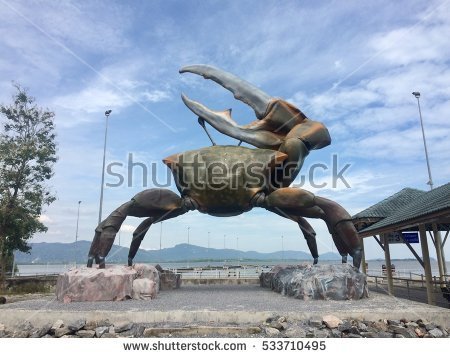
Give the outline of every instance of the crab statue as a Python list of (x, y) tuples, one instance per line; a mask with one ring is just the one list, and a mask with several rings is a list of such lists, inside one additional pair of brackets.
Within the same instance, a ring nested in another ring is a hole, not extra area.
[[(215, 216), (226, 217), (239, 215), (256, 207), (263, 208), (298, 223), (316, 264), (318, 260), (316, 233), (304, 217), (323, 219), (345, 263), (348, 254), (352, 256), (354, 266), (359, 268), (362, 255), (362, 245), (349, 214), (337, 203), (297, 187), (290, 187), (300, 170), (304, 160), (311, 150), (322, 148), (330, 144), (331, 140), (327, 129), (322, 123), (308, 119), (299, 109), (282, 99), (274, 98), (247, 82), (232, 74), (208, 65), (192, 65), (181, 68), (180, 73), (190, 72), (212, 80), (232, 92), (235, 98), (249, 105), (255, 112), (257, 120), (245, 126), (238, 125), (231, 117), (231, 110), (214, 111), (182, 95), (182, 99), (187, 107), (198, 116), (198, 120), (209, 136), (205, 122), (220, 132), (240, 141), (239, 146), (225, 146), (213, 145), (208, 147), (173, 155), (163, 160), (172, 172), (181, 196), (167, 189), (149, 189), (141, 192), (115, 210), (97, 226), (88, 257), (88, 268), (96, 261), (100, 268), (105, 268), (105, 258), (111, 249), (116, 235), (127, 216), (147, 218), (134, 231), (127, 262), (131, 266), (142, 240), (152, 224), (173, 218), (193, 210)], [(257, 148), (240, 147), (242, 141)]]

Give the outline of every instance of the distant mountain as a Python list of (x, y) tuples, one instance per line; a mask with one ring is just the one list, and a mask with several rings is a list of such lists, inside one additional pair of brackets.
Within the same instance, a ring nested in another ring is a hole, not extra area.
[[(186, 244), (179, 244), (174, 247), (160, 250), (148, 250), (140, 249), (136, 255), (135, 262), (182, 262), (187, 260), (192, 261), (215, 261), (234, 260), (277, 261), (283, 260), (312, 261), (311, 254), (301, 251), (293, 251), (289, 250), (270, 253), (261, 253), (254, 251), (242, 251), (230, 249), (221, 249), (207, 248), (199, 246)], [(86, 261), (91, 242), (87, 241), (79, 241), (75, 243), (35, 243), (31, 244), (32, 248), (30, 254), (16, 252), (16, 262), (22, 264), (37, 263), (35, 264), (81, 262)], [(128, 252), (128, 247), (113, 245), (106, 262), (113, 263), (123, 263), (127, 262)], [(334, 253), (328, 252), (320, 256), (320, 261), (335, 260), (340, 260), (340, 256)]]

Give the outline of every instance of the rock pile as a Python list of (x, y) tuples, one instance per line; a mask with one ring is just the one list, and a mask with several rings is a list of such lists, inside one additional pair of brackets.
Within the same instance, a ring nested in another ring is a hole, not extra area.
[(401, 320), (384, 320), (374, 321), (347, 319), (341, 319), (331, 315), (327, 315), (319, 319), (296, 321), (284, 316), (274, 316), (268, 318), (258, 326), (246, 327), (236, 327), (232, 326), (220, 327), (211, 325), (207, 326), (198, 326), (192, 325), (188, 327), (175, 324), (162, 326), (155, 324), (134, 323), (127, 321), (111, 323), (109, 320), (88, 321), (82, 318), (72, 322), (65, 322), (61, 320), (38, 327), (34, 327), (31, 323), (26, 322), (16, 327), (7, 327), (0, 323), (0, 337), (17, 338), (103, 338), (126, 337), (182, 337), (187, 336), (208, 337), (243, 337), (256, 338), (263, 337), (286, 338), (423, 338), (440, 338), (449, 337), (449, 327), (443, 327), (430, 322), (426, 322), (420, 319), (415, 321)]
[(77, 301), (119, 301), (132, 298), (137, 299), (151, 299), (155, 298), (159, 290), (159, 272), (154, 266), (142, 264), (137, 264), (132, 267), (115, 265), (106, 267), (105, 269), (91, 268), (86, 267), (73, 269), (60, 275), (57, 280), (56, 291), (56, 296), (58, 300), (67, 303)]
[(315, 265), (303, 264), (305, 265), (276, 266), (269, 272), (260, 274), (260, 283), (262, 287), (270, 288), (275, 291), (285, 295), (305, 300), (317, 299), (332, 300), (354, 300), (368, 297), (368, 288), (366, 276), (357, 269), (348, 264), (332, 265)]
[(302, 338), (425, 338), (438, 338), (449, 337), (449, 327), (445, 328), (432, 323), (428, 323), (420, 319), (416, 321), (400, 320), (383, 320), (375, 321), (344, 319), (342, 320), (337, 317), (331, 315), (327, 315), (317, 320), (308, 320), (295, 322), (288, 324), (285, 317), (272, 317), (267, 320), (264, 325), (264, 330), (267, 336), (275, 337)]

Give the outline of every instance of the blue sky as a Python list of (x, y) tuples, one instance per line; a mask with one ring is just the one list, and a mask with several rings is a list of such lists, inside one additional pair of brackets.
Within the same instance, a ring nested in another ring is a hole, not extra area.
[[(338, 153), (339, 169), (350, 163), (344, 175), (351, 187), (343, 185), (316, 189), (307, 184), (305, 188), (338, 202), (354, 214), (407, 186), (427, 190), (428, 180), (416, 100), (410, 92), (419, 91), (435, 186), (448, 183), (450, 175), (450, 120), (450, 45), (450, 1), (444, 1), (187, 1), (0, 1), (0, 101), (7, 104), (13, 91), (12, 80), (28, 88), (39, 104), (55, 111), (60, 156), (52, 183), (59, 199), (46, 210), (42, 219), (49, 227), (48, 233), (34, 237), (33, 242), (72, 242), (75, 238), (77, 202), (81, 200), (79, 239), (91, 240), (97, 222), (104, 134), (105, 110), (111, 109), (106, 162), (126, 162), (129, 154), (149, 166), (155, 162), (158, 175), (166, 172), (161, 159), (171, 154), (207, 146), (210, 142), (197, 123), (197, 119), (183, 104), (180, 98), (182, 92), (214, 109), (233, 108), (233, 117), (242, 125), (254, 119), (254, 113), (214, 83), (190, 74), (179, 75), (178, 69), (184, 65), (200, 63), (210, 64), (230, 71), (257, 85), (272, 96), (284, 98), (299, 106), (309, 117), (326, 123), (333, 140), (331, 146), (309, 154), (301, 174), (306, 175), (315, 162), (331, 166), (333, 155)], [(281, 250), (283, 241), (284, 249), (308, 251), (297, 225), (260, 209), (240, 216), (222, 219), (193, 212), (163, 223), (162, 247), (186, 242), (188, 225), (192, 244), (206, 246), (209, 230), (211, 247), (221, 248), (225, 247), (268, 252)], [(104, 211), (105, 215), (143, 189), (137, 167), (133, 187), (105, 188)], [(317, 220), (311, 220), (318, 234), (319, 252), (336, 251), (324, 224)], [(159, 248), (159, 224), (152, 227), (143, 243), (143, 248)], [(140, 220), (128, 218), (121, 232), (121, 245), (129, 245), (131, 233)], [(374, 240), (367, 240), (366, 256), (370, 259), (384, 256)], [(394, 258), (412, 257), (404, 246), (394, 245), (391, 251)], [(316, 182), (331, 181), (329, 171), (316, 171)], [(220, 145), (237, 143), (213, 131), (213, 136)], [(106, 175), (107, 182), (116, 182), (115, 177)]]

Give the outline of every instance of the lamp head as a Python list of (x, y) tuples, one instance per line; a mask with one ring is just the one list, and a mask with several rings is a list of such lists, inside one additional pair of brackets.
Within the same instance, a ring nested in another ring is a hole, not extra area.
[(416, 91), (411, 93), (417, 98), (421, 97), (420, 96), (420, 92), (418, 92)]
[(112, 110), (108, 110), (105, 112), (105, 116), (109, 116), (111, 114)]

